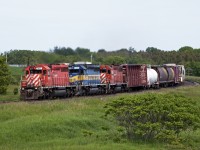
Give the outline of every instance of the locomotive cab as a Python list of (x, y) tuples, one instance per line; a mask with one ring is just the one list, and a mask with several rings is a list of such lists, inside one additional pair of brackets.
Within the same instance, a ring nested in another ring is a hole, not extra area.
[[(25, 76), (22, 77), (21, 84), (21, 93), (22, 99), (38, 99), (42, 94), (42, 89), (39, 87), (44, 86), (45, 80), (46, 79), (48, 79), (48, 74), (50, 74), (50, 71), (48, 67), (45, 67), (45, 65), (38, 65), (36, 66), (29, 66), (26, 68), (25, 69)], [(47, 76), (47, 78), (44, 77)]]
[(82, 84), (83, 80), (83, 76), (86, 72), (86, 68), (82, 65), (73, 65), (69, 67), (69, 80), (71, 85), (78, 85)]
[(101, 65), (100, 68), (100, 76), (101, 84), (103, 84), (110, 83), (111, 79), (111, 67), (107, 65)]
[(25, 75), (24, 79), (26, 82), (26, 87), (29, 88), (27, 87), (31, 88), (32, 86), (32, 88), (37, 87), (40, 85), (39, 80), (39, 79), (41, 76), (42, 72), (42, 68), (40, 67), (32, 66), (30, 66), (26, 68), (25, 71)]

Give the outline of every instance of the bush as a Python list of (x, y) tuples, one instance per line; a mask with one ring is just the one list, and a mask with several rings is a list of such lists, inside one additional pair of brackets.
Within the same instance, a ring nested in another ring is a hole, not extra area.
[(18, 93), (18, 88), (14, 88), (13, 93), (15, 95), (19, 94)]
[(7, 86), (0, 86), (0, 94), (6, 94), (7, 92)]
[(19, 84), (19, 80), (17, 79), (15, 78), (17, 77), (11, 76), (10, 84), (14, 85), (18, 85)]
[(19, 84), (21, 80), (21, 75), (12, 75), (10, 79), (10, 84), (15, 85), (19, 85)]
[(118, 98), (118, 99), (106, 104), (106, 116), (110, 114), (117, 120), (119, 124), (125, 128), (128, 139), (139, 139), (147, 141), (153, 140), (166, 141), (164, 142), (180, 141), (180, 132), (188, 130), (193, 131), (199, 128), (200, 117), (199, 116), (199, 108), (195, 102), (185, 97), (180, 95), (160, 94), (146, 94), (142, 95), (137, 95)]
[(8, 86), (10, 82), (10, 73), (8, 69), (8, 67), (5, 61), (5, 57), (1, 56), (0, 57), (0, 69), (1, 67), (0, 72), (0, 94), (6, 94), (6, 91)]

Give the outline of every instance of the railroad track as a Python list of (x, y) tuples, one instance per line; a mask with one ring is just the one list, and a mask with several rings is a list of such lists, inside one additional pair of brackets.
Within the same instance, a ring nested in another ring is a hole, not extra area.
[[(63, 101), (67, 99), (74, 99), (78, 97), (102, 97), (102, 96), (105, 97), (112, 96), (118, 94), (124, 94), (122, 93), (115, 93), (117, 94), (112, 94), (96, 95), (80, 96), (76, 96), (68, 98), (59, 98), (53, 99), (54, 101), (57, 100), (63, 100)], [(22, 101), (18, 100), (12, 101), (0, 101), (0, 104), (17, 103), (20, 102), (28, 102), (32, 103), (35, 102), (52, 101), (49, 99), (45, 99), (41, 100), (32, 100)], [(165, 87), (169, 89), (172, 88), (184, 87), (191, 86), (199, 86), (200, 84), (200, 83), (191, 81), (189, 81), (188, 80), (184, 82), (184, 84), (171, 87)], [(135, 91), (127, 92), (131, 94), (132, 93), (144, 93), (150, 91), (148, 90), (137, 90)], [(159, 88), (161, 89), (157, 89), (158, 91), (164, 88)], [(154, 91), (156, 91), (155, 89)]]

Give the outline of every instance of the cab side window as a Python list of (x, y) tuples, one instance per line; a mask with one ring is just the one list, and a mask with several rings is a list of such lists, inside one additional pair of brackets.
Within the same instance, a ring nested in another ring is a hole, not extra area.
[(47, 73), (47, 71), (45, 69), (43, 72), (43, 75), (46, 75)]
[(48, 76), (50, 76), (50, 70), (48, 70)]
[(80, 75), (83, 75), (84, 74), (84, 70), (80, 70)]

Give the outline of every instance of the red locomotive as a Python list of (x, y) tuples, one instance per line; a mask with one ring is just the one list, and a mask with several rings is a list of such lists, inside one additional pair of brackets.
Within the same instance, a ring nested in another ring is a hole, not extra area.
[(65, 96), (72, 93), (74, 87), (69, 86), (69, 76), (68, 65), (62, 64), (55, 64), (51, 65), (43, 64), (39, 64), (34, 66), (29, 66), (25, 68), (25, 74), (22, 78), (21, 85), (21, 99), (25, 99), (29, 100), (32, 99), (36, 99), (52, 97), (61, 95)]

